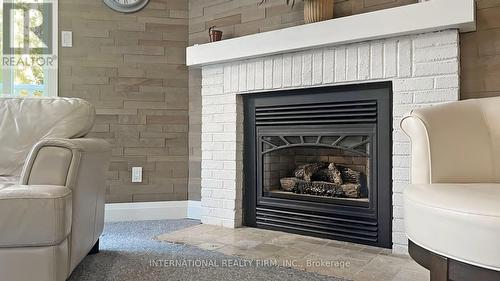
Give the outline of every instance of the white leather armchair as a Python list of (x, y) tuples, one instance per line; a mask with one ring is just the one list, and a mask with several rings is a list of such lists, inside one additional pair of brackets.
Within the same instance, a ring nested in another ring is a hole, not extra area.
[(95, 251), (104, 223), (105, 174), (110, 156), (110, 145), (104, 140), (82, 138), (89, 132), (94, 123), (95, 111), (89, 103), (79, 99), (59, 98), (30, 98), (26, 99), (8, 98), (0, 98), (0, 280), (19, 281), (61, 281), (66, 279), (77, 265), (91, 250)]
[(415, 110), (402, 120), (401, 126), (411, 139), (412, 159), (411, 185), (405, 191), (404, 197), (405, 219), (405, 227), (409, 241), (409, 253), (416, 261), (431, 270), (431, 280), (500, 280), (500, 241), (497, 237), (500, 233), (500, 97), (456, 102)]

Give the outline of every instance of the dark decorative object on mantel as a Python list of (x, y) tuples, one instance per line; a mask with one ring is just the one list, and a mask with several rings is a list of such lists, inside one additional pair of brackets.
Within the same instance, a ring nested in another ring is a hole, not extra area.
[(210, 42), (222, 41), (222, 36), (223, 32), (214, 28), (217, 26), (211, 26), (209, 29), (208, 33), (209, 33)]

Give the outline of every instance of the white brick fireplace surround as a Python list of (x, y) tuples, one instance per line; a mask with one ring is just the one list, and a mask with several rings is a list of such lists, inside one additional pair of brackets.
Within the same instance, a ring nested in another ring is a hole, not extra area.
[[(415, 108), (459, 99), (459, 32), (474, 30), (473, 0), (435, 0), (427, 2), (352, 17), (315, 24), (270, 32), (275, 34), (261, 34), (188, 48), (188, 64), (202, 67), (202, 209), (202, 222), (227, 227), (238, 227), (242, 225), (243, 213), (243, 108), (242, 95), (255, 93), (288, 89), (364, 83), (383, 81), (392, 81), (393, 95), (393, 251), (399, 253), (407, 252), (407, 239), (404, 232), (402, 197), (402, 192), (410, 177), (410, 146), (408, 138), (400, 131), (399, 122), (404, 114)], [(425, 22), (429, 14), (440, 17), (439, 22), (423, 23), (420, 27), (404, 17), (419, 12)], [(366, 29), (368, 24), (386, 30), (373, 37), (356, 30)], [(306, 40), (306, 45), (286, 49), (281, 37), (290, 40)], [(352, 35), (336, 34), (337, 28), (344, 28), (348, 20), (348, 26), (353, 26)], [(224, 52), (232, 53), (231, 49), (235, 44), (244, 49), (235, 51), (239, 57), (223, 56)], [(322, 36), (322, 29), (326, 29), (330, 43)], [(300, 32), (317, 34), (304, 36)], [(204, 53), (212, 51), (212, 57)], [(349, 38), (345, 36), (357, 36), (360, 38)], [(461, 11), (453, 10), (457, 5)], [(274, 38), (277, 42), (268, 42)]]

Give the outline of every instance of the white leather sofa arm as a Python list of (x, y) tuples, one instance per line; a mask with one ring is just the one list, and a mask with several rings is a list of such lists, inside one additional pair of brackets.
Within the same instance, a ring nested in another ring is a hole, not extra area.
[(111, 145), (102, 139), (68, 139), (54, 138), (42, 140), (34, 146), (27, 159), (22, 171), (20, 183), (27, 185), (60, 185), (69, 188), (72, 192), (72, 211), (71, 240), (76, 242), (71, 244), (70, 269), (70, 273), (82, 259), (86, 256), (101, 234), (104, 226), (104, 211), (106, 187), (106, 180), (105, 176), (111, 155)]
[[(86, 139), (84, 138), (78, 139), (51, 138), (42, 140), (35, 145), (28, 156), (26, 160), (21, 174), (20, 183), (27, 185), (55, 185), (66, 186), (70, 188), (74, 188), (78, 170), (82, 161), (90, 161), (94, 163), (96, 172), (100, 174), (104, 173), (107, 169), (107, 163), (110, 156), (111, 147), (109, 143), (100, 139)], [(97, 168), (102, 166), (102, 169)]]
[(19, 247), (46, 246), (57, 245), (64, 241), (71, 232), (72, 200), (72, 193), (70, 189), (64, 186), (46, 185), (11, 185), (0, 189), (0, 224), (3, 229), (7, 229), (10, 231), (3, 231), (0, 237), (0, 247)]
[(110, 145), (105, 140), (91, 139), (84, 139), (94, 125), (95, 117), (95, 107), (85, 100), (72, 98), (29, 97), (25, 98), (0, 97), (0, 227), (0, 281), (11, 280), (63, 281), (67, 279), (75, 267), (91, 251), (96, 252), (98, 245), (98, 240), (103, 228), (106, 185), (106, 174), (111, 153)]

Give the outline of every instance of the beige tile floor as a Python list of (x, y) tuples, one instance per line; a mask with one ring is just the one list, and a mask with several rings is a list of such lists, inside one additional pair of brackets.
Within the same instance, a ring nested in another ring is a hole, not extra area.
[(218, 252), (228, 255), (284, 266), (335, 277), (358, 281), (423, 281), (429, 280), (429, 272), (417, 264), (407, 256), (396, 255), (392, 254), (391, 250), (330, 240), (254, 228), (245, 228), (231, 229), (201, 224), (175, 232), (158, 236), (157, 240), (175, 243), (184, 244)]

